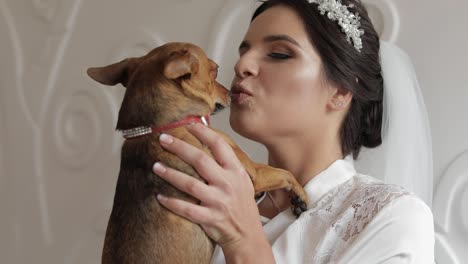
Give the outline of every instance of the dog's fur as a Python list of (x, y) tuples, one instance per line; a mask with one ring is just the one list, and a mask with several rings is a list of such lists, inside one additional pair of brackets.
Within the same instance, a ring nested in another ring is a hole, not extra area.
[[(135, 264), (158, 263), (162, 264), (193, 263), (201, 264), (210, 262), (214, 244), (199, 226), (168, 211), (157, 202), (156, 195), (159, 193), (197, 203), (197, 200), (179, 191), (152, 173), (152, 165), (158, 161), (202, 180), (195, 170), (176, 156), (166, 151), (159, 144), (157, 133), (126, 140), (122, 147), (120, 172), (116, 188), (113, 207), (107, 228), (102, 258), (102, 263), (122, 263)], [(143, 57), (126, 59), (122, 61), (108, 66), (88, 69), (88, 75), (102, 84), (113, 85), (120, 83), (127, 88), (118, 117), (117, 130), (124, 130), (141, 126), (158, 127), (184, 118), (189, 115), (205, 116), (213, 113), (219, 105), (228, 106), (230, 102), (229, 91), (216, 81), (217, 65), (205, 55), (201, 48), (189, 43), (169, 43), (153, 50)], [(250, 161), (237, 145), (224, 134), (218, 131), (232, 147), (252, 179), (256, 192), (282, 188), (293, 191), (295, 209), (305, 210), (306, 193), (289, 172)], [(203, 150), (211, 155), (210, 151), (182, 126), (166, 132)]]

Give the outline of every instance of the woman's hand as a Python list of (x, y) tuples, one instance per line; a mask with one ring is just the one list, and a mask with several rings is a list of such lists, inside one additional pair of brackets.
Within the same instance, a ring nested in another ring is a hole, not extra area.
[(158, 199), (161, 204), (173, 212), (195, 223), (200, 224), (206, 233), (210, 237), (222, 247), (225, 254), (229, 252), (242, 252), (244, 247), (268, 245), (261, 226), (258, 209), (254, 197), (254, 188), (249, 176), (232, 149), (221, 136), (209, 128), (199, 124), (189, 125), (188, 130), (212, 151), (214, 159), (201, 150), (181, 140), (168, 135), (161, 135), (160, 144), (167, 150), (175, 154), (187, 163), (195, 168), (199, 175), (205, 179), (207, 184), (188, 175), (158, 163), (154, 165), (153, 169), (156, 174), (177, 188), (201, 201), (199, 205), (174, 198), (164, 197), (158, 194)]

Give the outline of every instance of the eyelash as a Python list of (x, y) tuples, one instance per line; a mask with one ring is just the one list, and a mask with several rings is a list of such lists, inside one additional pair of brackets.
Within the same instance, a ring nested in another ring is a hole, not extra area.
[(273, 59), (284, 60), (291, 58), (293, 56), (291, 56), (287, 54), (279, 53), (273, 52), (275, 53), (270, 53), (268, 56)]

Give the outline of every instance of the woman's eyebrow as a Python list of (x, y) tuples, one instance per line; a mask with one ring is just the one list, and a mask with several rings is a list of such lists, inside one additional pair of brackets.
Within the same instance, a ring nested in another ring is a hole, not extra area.
[(264, 37), (263, 41), (266, 42), (284, 41), (288, 42), (301, 48), (303, 47), (296, 41), (296, 40), (291, 37), (287, 35), (281, 34), (277, 35), (271, 35)]
[[(303, 47), (296, 41), (296, 40), (291, 37), (287, 35), (281, 34), (277, 35), (270, 35), (263, 38), (263, 42), (268, 43), (274, 42), (277, 41), (285, 41), (290, 43), (301, 48)], [(247, 40), (243, 40), (245, 41), (242, 41), (239, 47), (239, 51), (245, 49), (249, 49), (251, 45), (250, 44)]]

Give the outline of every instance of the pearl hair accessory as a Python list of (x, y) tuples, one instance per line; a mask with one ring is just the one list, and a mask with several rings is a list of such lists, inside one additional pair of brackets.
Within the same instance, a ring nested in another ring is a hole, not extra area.
[(306, 0), (310, 3), (314, 3), (318, 5), (318, 9), (322, 15), (328, 14), (327, 15), (328, 18), (334, 21), (337, 21), (342, 30), (347, 36), (347, 41), (351, 44), (353, 44), (357, 51), (360, 52), (362, 48), (362, 42), (361, 37), (364, 33), (364, 30), (360, 29), (360, 17), (358, 13), (354, 14), (348, 11), (348, 7), (353, 9), (354, 5), (353, 4), (346, 6), (342, 4), (340, 0)]

